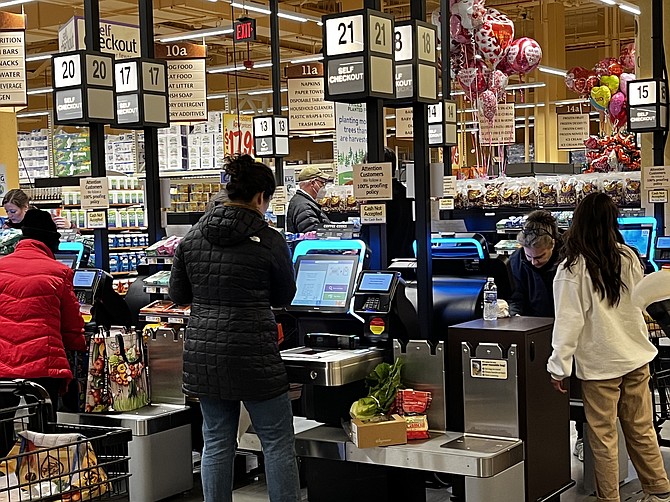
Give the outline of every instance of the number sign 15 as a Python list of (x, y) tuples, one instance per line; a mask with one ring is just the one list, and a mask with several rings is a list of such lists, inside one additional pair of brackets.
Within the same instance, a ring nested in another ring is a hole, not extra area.
[(81, 67), (81, 60), (79, 54), (73, 54), (71, 55), (55, 57), (53, 59), (53, 63), (54, 85), (56, 89), (61, 88), (81, 85), (82, 80)]
[[(344, 16), (335, 18), (327, 19), (325, 24), (326, 38), (327, 56), (357, 53), (363, 50), (364, 45), (363, 26), (363, 14), (349, 16)], [(390, 35), (387, 30), (388, 36)]]
[(657, 102), (657, 81), (633, 81), (629, 83), (628, 93), (629, 101), (629, 106), (647, 105), (656, 104)]

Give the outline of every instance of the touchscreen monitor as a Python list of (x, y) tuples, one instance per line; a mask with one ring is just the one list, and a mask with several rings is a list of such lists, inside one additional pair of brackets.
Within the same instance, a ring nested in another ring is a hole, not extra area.
[(74, 274), (73, 287), (81, 289), (92, 288), (98, 271), (92, 270), (76, 270)]
[(364, 292), (389, 293), (395, 273), (383, 272), (379, 273), (363, 272), (358, 289), (359, 291)]
[(620, 230), (626, 244), (636, 249), (642, 258), (648, 258), (652, 228), (622, 228)]
[(296, 279), (297, 291), (292, 303), (291, 308), (302, 310), (310, 310), (344, 312), (348, 310), (356, 276), (359, 257), (355, 255), (305, 255), (297, 258), (296, 265)]
[(670, 249), (670, 237), (665, 236), (663, 237), (658, 237), (656, 247), (660, 249)]
[(77, 261), (77, 255), (68, 253), (56, 253), (54, 256), (56, 260), (71, 268), (75, 268)]

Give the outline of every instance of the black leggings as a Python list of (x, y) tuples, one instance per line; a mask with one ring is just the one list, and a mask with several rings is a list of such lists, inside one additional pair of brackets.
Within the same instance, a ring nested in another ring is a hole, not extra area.
[[(8, 392), (0, 392), (0, 459), (6, 457), (15, 442), (14, 429), (14, 419), (15, 411), (3, 413), (2, 410), (9, 408), (16, 407), (20, 401), (20, 397)], [(28, 379), (42, 386), (46, 390), (50, 397), (54, 411), (57, 409), (59, 391), (62, 384), (62, 379), (47, 378)], [(36, 401), (30, 396), (26, 396), (26, 402), (29, 404)], [(44, 431), (35, 431), (38, 432), (46, 432)]]

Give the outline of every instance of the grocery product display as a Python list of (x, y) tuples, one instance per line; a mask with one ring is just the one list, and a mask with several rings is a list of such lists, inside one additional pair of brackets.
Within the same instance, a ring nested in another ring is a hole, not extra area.
[(219, 182), (190, 183), (180, 182), (170, 183), (170, 210), (173, 212), (201, 212), (205, 211), (207, 204), (213, 196), (220, 192), (222, 186)]

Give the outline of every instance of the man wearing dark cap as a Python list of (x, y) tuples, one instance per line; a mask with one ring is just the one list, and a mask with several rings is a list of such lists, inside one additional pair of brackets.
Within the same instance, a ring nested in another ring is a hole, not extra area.
[(303, 233), (315, 230), (321, 224), (327, 224), (331, 222), (317, 202), (317, 200), (320, 196), (319, 192), (324, 190), (326, 184), (333, 181), (333, 178), (315, 166), (308, 166), (301, 170), (298, 176), (298, 189), (289, 204), (287, 216), (287, 231), (294, 233)]
[[(54, 253), (58, 248), (59, 234), (49, 213), (35, 209), (29, 209), (22, 222), (23, 238), (17, 245), (13, 253), (0, 259), (0, 303), (2, 311), (0, 318), (0, 379), (30, 379), (42, 385), (48, 392), (55, 407), (59, 396), (73, 376), (64, 350), (86, 351), (86, 344), (83, 332), (84, 325), (73, 289), (73, 270), (54, 259)], [(0, 459), (5, 455), (7, 444), (0, 440)], [(0, 439), (9, 440), (12, 435), (3, 434), (4, 429), (0, 429)]]

